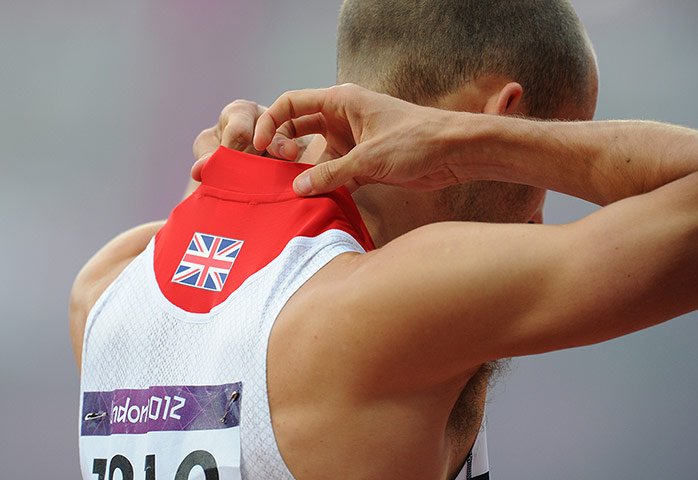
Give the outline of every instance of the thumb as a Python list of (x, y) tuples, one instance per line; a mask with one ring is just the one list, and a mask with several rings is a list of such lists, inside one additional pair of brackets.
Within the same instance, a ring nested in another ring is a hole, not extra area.
[(201, 182), (201, 173), (204, 166), (208, 160), (213, 154), (213, 152), (209, 152), (200, 157), (193, 165), (191, 169), (191, 175), (192, 179), (196, 181)]
[(316, 195), (332, 191), (348, 183), (358, 173), (356, 170), (356, 164), (353, 160), (352, 152), (349, 153), (343, 157), (322, 163), (300, 174), (294, 181), (293, 186), (294, 190), (298, 195), (305, 196)]

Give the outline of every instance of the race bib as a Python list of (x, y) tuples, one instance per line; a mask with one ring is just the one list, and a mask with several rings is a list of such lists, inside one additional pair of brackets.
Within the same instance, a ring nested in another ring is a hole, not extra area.
[(212, 386), (158, 386), (145, 389), (126, 389), (107, 392), (85, 392), (83, 396), (80, 448), (82, 474), (84, 479), (109, 480), (240, 480), (240, 411), (242, 396), (242, 382)]

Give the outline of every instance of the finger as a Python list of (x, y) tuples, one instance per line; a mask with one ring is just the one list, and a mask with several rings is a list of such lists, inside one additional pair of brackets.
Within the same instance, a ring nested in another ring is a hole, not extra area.
[(293, 161), (297, 159), (300, 152), (300, 148), (296, 141), (288, 138), (284, 135), (277, 133), (266, 151), (273, 157), (284, 160)]
[[(376, 183), (373, 179), (366, 177), (353, 177), (345, 182), (344, 186), (348, 189), (350, 193), (354, 193), (357, 189), (364, 185), (371, 183)], [(322, 163), (334, 160), (336, 157), (332, 153), (327, 150), (325, 150), (320, 156), (317, 161), (317, 164), (322, 164)], [(355, 159), (353, 160), (350, 159), (350, 161), (356, 161)], [(358, 167), (356, 170), (359, 171)]]
[(284, 123), (278, 130), (290, 138), (297, 138), (312, 134), (320, 134), (326, 137), (327, 127), (325, 116), (321, 113), (314, 113), (295, 119), (290, 120)]
[(194, 163), (191, 169), (191, 176), (194, 181), (201, 182), (201, 172), (205, 164), (208, 160), (213, 154), (213, 152), (205, 154)]
[(357, 182), (351, 183), (354, 178), (358, 173), (357, 165), (352, 151), (343, 157), (320, 164), (300, 174), (294, 181), (293, 186), (294, 190), (298, 195), (307, 196), (325, 193), (332, 191), (344, 185), (352, 186)]
[(297, 159), (298, 157), (299, 161), (307, 150), (309, 145), (310, 145), (315, 137), (315, 135), (308, 135), (293, 140), (296, 145), (298, 149)]
[(219, 124), (222, 128), (221, 145), (235, 150), (242, 151), (248, 148), (252, 141), (256, 121), (259, 115), (259, 108), (256, 104), (251, 102), (238, 100), (225, 107), (221, 114)]
[(194, 158), (198, 160), (205, 155), (213, 153), (220, 146), (220, 141), (219, 132), (217, 126), (215, 126), (204, 130), (198, 135), (193, 144), (193, 150)]
[(299, 152), (299, 148), (294, 138), (295, 131), (292, 125), (287, 123), (278, 128), (266, 150), (271, 156), (287, 160), (295, 160), (297, 157)]
[(290, 160), (295, 160), (299, 152), (300, 146), (308, 143), (307, 139), (293, 141), (290, 139), (299, 139), (314, 134), (326, 135), (326, 126), (324, 116), (320, 113), (318, 113), (293, 120), (289, 120), (279, 127), (267, 149), (273, 156)]
[[(315, 136), (316, 135), (308, 135), (290, 140), (283, 135), (277, 134), (267, 150), (271, 156), (290, 161), (300, 161), (305, 152)], [(277, 153), (272, 153), (273, 151)]]
[(302, 90), (287, 92), (274, 102), (265, 113), (261, 115), (257, 123), (257, 128), (254, 135), (254, 146), (259, 150), (264, 149), (268, 147), (276, 131), (280, 127), (286, 122), (292, 119), (297, 119), (306, 115), (310, 115), (318, 113), (322, 111), (329, 89), (322, 89), (320, 90)]

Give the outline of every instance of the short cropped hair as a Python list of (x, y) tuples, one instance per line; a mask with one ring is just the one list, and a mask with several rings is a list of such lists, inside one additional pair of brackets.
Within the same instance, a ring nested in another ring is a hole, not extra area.
[(342, 6), (338, 30), (337, 63), (338, 83), (352, 82), (415, 103), (428, 103), (483, 75), (502, 75), (520, 83), (524, 89), (523, 103), (531, 117), (552, 118), (565, 102), (574, 102), (581, 107), (588, 98), (590, 74), (593, 60), (586, 34), (571, 4), (566, 0), (346, 0)]

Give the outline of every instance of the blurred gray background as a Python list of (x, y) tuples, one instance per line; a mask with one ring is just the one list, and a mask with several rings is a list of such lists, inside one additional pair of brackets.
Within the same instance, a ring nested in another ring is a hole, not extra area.
[[(1, 281), (0, 302), (4, 311), (0, 341), (1, 426), (0, 478), (65, 479), (78, 478), (77, 439), (78, 378), (70, 347), (67, 324), (68, 295), (73, 278), (85, 261), (112, 236), (136, 224), (165, 217), (183, 193), (192, 159), (191, 143), (199, 131), (215, 122), (223, 105), (238, 97), (268, 104), (286, 89), (329, 86), (334, 82), (336, 19), (340, 1), (275, 2), (268, 0), (151, 1), (92, 2), (71, 0), (19, 2), (1, 1), (0, 21), (0, 251), (7, 270)], [(490, 461), (493, 479), (698, 479), (698, 314), (694, 313), (629, 337), (586, 348), (514, 360), (510, 373), (499, 382), (488, 408)], [(601, 86), (597, 119), (637, 118), (667, 121), (698, 128), (698, 2), (694, 0), (575, 0), (575, 5), (596, 47), (600, 62)], [(558, 223), (576, 219), (593, 210), (590, 204), (552, 194), (546, 207), (547, 222)]]

